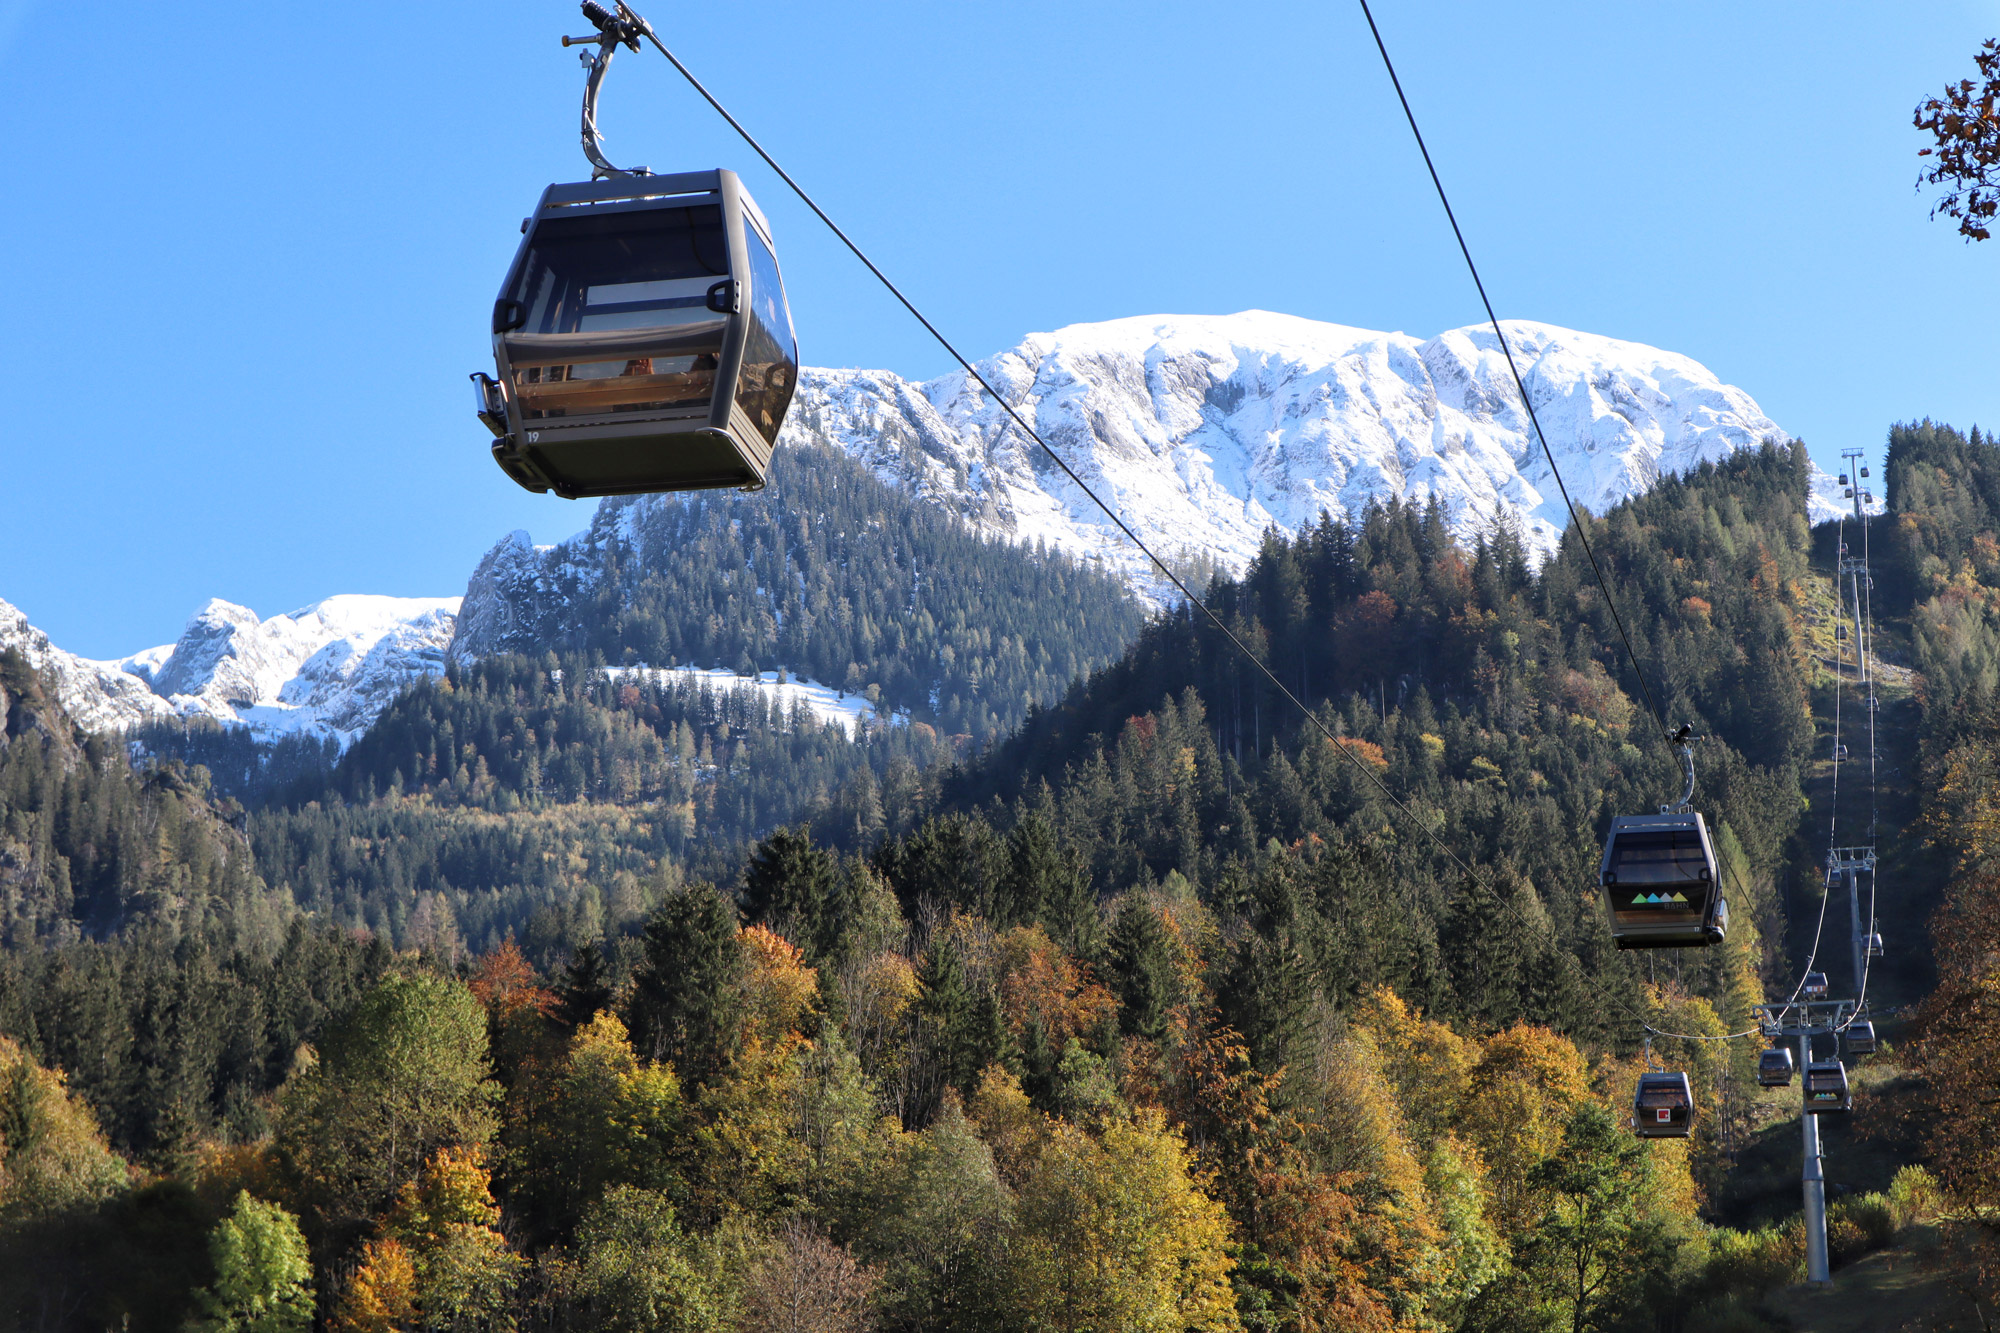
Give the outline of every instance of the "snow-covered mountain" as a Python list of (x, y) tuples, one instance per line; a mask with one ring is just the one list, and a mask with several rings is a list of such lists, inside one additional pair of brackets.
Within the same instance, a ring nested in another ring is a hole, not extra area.
[(244, 725), (264, 741), (299, 734), (334, 737), (344, 743), (360, 733), (410, 680), (441, 672), (460, 600), (349, 595), (332, 597), (292, 613), (263, 619), (247, 608), (216, 599), (197, 611), (177, 641), (110, 662), (85, 659), (57, 648), (15, 608), (0, 601), (0, 645), (20, 648), (34, 666), (53, 677), (61, 702), (80, 726), (104, 732), (157, 719), (204, 716), (222, 723)]
[[(1553, 551), (1568, 518), (1491, 328), (1473, 325), (1425, 340), (1257, 311), (1224, 316), (1143, 316), (1038, 333), (981, 364), (982, 373), (1144, 540), (1176, 564), (1241, 569), (1271, 524), (1292, 531), (1328, 512), (1350, 518), (1373, 500), (1437, 501), (1462, 539), (1510, 522), (1538, 555)], [(448, 648), (463, 658), (540, 642), (598, 576), (602, 528), (623, 529), (639, 510), (626, 505), (571, 541), (539, 548), (517, 532), (485, 554), (461, 600), (339, 596), (270, 620), (218, 599), (199, 611), (178, 641), (113, 662), (93, 662), (59, 650), (0, 601), (0, 645), (15, 644), (53, 677), (81, 724), (106, 730), (157, 717), (200, 715), (249, 726), (264, 739), (302, 732), (351, 739), (414, 677), (440, 671)], [(828, 443), (996, 540), (1035, 542), (1107, 563), (1149, 601), (1161, 602), (1168, 588), (1084, 494), (962, 372), (919, 383), (887, 371), (804, 369), (784, 439)], [(1573, 500), (1599, 514), (1660, 478), (1787, 435), (1748, 395), (1687, 357), (1635, 343), (1519, 320), (1504, 327)], [(1830, 518), (1847, 507), (1833, 476), (1814, 471), (1814, 518)]]
[[(1495, 337), (1483, 324), (1424, 340), (1252, 310), (1230, 316), (1148, 316), (1074, 326), (1030, 337), (979, 367), (1002, 395), (1143, 538), (1173, 561), (1205, 556), (1233, 570), (1253, 556), (1266, 526), (1295, 530), (1321, 513), (1352, 517), (1372, 499), (1439, 500), (1455, 533), (1466, 539), (1508, 520), (1538, 554), (1553, 552), (1568, 518)], [(1150, 597), (1161, 592), (1142, 559), (1078, 489), (963, 372), (919, 384), (881, 370), (806, 371), (785, 432), (820, 437), (868, 463), (880, 475), (952, 507), (984, 534), (1051, 545), (1113, 563)], [(1687, 357), (1630, 342), (1519, 320), (1504, 326), (1572, 499), (1598, 513), (1673, 473), (1786, 434), (1749, 396)], [(1816, 517), (1830, 517), (1839, 492), (1823, 473), (1816, 483)]]
[(0, 600), (0, 648), (14, 648), (24, 655), (31, 667), (53, 681), (58, 700), (75, 723), (86, 730), (102, 732), (119, 730), (148, 720), (176, 716), (173, 706), (152, 692), (144, 680), (121, 669), (120, 664), (88, 660), (58, 648), (14, 606)]

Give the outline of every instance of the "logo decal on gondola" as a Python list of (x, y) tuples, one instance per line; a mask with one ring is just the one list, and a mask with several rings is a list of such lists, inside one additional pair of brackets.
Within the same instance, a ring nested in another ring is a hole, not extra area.
[(1636, 895), (1632, 901), (1632, 905), (1649, 905), (1679, 903), (1684, 904), (1688, 901), (1684, 894), (1676, 893), (1672, 895), (1656, 894), (1648, 895), (1644, 894)]
[(1657, 1122), (1662, 1123), (1668, 1123), (1671, 1119), (1671, 1109), (1667, 1108), (1658, 1108), (1655, 1113)]

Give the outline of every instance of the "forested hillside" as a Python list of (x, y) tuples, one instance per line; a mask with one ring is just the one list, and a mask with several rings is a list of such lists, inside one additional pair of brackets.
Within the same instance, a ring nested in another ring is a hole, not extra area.
[(502, 546), (476, 574), (462, 609), (455, 655), (554, 652), (612, 663), (778, 670), (873, 699), (951, 733), (986, 739), (1017, 724), (1032, 705), (1053, 700), (1077, 677), (1116, 658), (1142, 625), (1142, 610), (1115, 577), (1062, 555), (981, 538), (949, 511), (884, 482), (841, 450), (815, 444), (786, 444), (763, 491), (621, 498), (603, 501), (587, 534), (545, 552)]
[[(1719, 1226), (1710, 1211), (1758, 1120), (1750, 1044), (1658, 1038), (1650, 1057), (1691, 1074), (1701, 1108), (1691, 1141), (1636, 1143), (1626, 1130), (1644, 1023), (1695, 1037), (1736, 1032), (1783, 978), (1784, 881), (1818, 882), (1799, 826), (1813, 730), (1816, 569), (1799, 449), (1767, 448), (1676, 480), (1592, 523), (1591, 538), (1670, 725), (1689, 720), (1736, 915), (1724, 947), (1634, 956), (1611, 948), (1593, 880), (1606, 819), (1674, 798), (1680, 785), (1576, 539), (1537, 574), (1504, 531), (1466, 550), (1428, 513), (1391, 506), (1267, 545), (1252, 569), (1208, 595), (1408, 809), (1398, 810), (1181, 611), (986, 753), (956, 750), (921, 723), (843, 734), (557, 658), (495, 657), (413, 690), (318, 784), (247, 818), (267, 902), (294, 896), (321, 920), (251, 937), (219, 906), (185, 927), (10, 953), (0, 974), (0, 1061), (8, 1178), (40, 1181), (0, 1218), (0, 1294), (24, 1311), (55, 1292), (67, 1327), (176, 1328), (188, 1314), (241, 1319), (249, 1296), (338, 1330), (535, 1327), (688, 1330), (1773, 1329), (1757, 1302), (1799, 1272), (1800, 1225)], [(1977, 939), (1985, 911), (1992, 690), (1977, 658), (1982, 538), (1929, 533), (1931, 508), (1959, 503), (1991, 448), (1938, 433), (1897, 443), (1890, 488), (1924, 663), (1956, 659), (1968, 683), (1929, 695), (1934, 827), (1964, 865), (1941, 927)], [(1936, 1108), (1978, 1111), (1987, 1087), (1968, 1060), (1995, 953), (1952, 944), (1943, 971), (1957, 998), (1928, 1017), (1913, 1061)], [(1852, 1261), (1936, 1209), (1938, 1184), (1914, 1168), (1833, 1206), (1835, 1257)], [(1946, 1198), (1990, 1204), (1992, 1135), (1934, 1144)]]
[[(1935, 904), (1929, 932), (1937, 984), (1915, 1013), (1907, 1064), (1915, 1074), (1925, 1153), (1954, 1209), (1951, 1230), (1967, 1247), (1979, 1281), (1962, 1284), (1990, 1309), (2000, 1287), (2000, 1081), (1992, 1055), (1995, 1032), (2000, 1032), (2000, 447), (1976, 428), (1968, 435), (1927, 421), (1892, 430), (1885, 477), (1891, 520), (1881, 597), (1888, 612), (1908, 616), (1914, 659), (1922, 684), (1919, 786), (1923, 796), (1921, 833), (1938, 856), (1922, 868), (1934, 872), (1938, 888), (1915, 899), (1924, 910)], [(1883, 927), (1914, 934), (1921, 920), (1905, 909)]]
[(636, 927), (662, 889), (687, 875), (733, 876), (752, 841), (795, 820), (814, 820), (823, 837), (868, 838), (882, 831), (887, 811), (910, 807), (925, 771), (952, 748), (925, 723), (870, 725), (854, 737), (800, 709), (785, 715), (760, 694), (642, 676), (620, 678), (552, 656), (488, 658), (406, 692), (320, 783), (293, 787), (289, 799), (253, 814), (247, 824), (265, 877), (329, 920), (382, 933), (403, 946), (487, 952), (513, 933), (543, 965), (565, 957), (569, 943)]

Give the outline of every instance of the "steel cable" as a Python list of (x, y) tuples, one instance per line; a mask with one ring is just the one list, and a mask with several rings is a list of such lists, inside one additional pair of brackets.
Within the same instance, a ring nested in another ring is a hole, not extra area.
[(1469, 878), (1476, 878), (1473, 868), (1441, 839), (1428, 822), (1392, 791), (1348, 745), (1281, 681), (1274, 671), (1233, 632), (1082, 478), (1062, 455), (1051, 446), (850, 237), (659, 38), (643, 18), (639, 22), (643, 35), (885, 288), (912, 315), (959, 366), (987, 393), (1021, 432), (1034, 441), (1080, 491), (1123, 534), (1208, 621), (1323, 737), (1451, 863)]

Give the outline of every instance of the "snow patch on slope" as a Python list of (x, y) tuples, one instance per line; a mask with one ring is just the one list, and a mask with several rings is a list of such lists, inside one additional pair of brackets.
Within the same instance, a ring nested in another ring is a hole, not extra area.
[[(690, 666), (668, 668), (605, 668), (605, 675), (611, 678), (640, 677), (662, 684), (689, 682), (715, 692), (749, 690), (769, 693), (774, 707), (787, 713), (802, 704), (817, 721), (840, 726), (851, 739), (882, 719), (867, 697), (846, 693), (810, 680), (791, 677), (780, 681), (779, 671), (762, 672), (758, 677), (745, 677), (728, 668), (707, 669)], [(908, 723), (907, 715), (898, 713), (891, 720), (891, 725)]]

